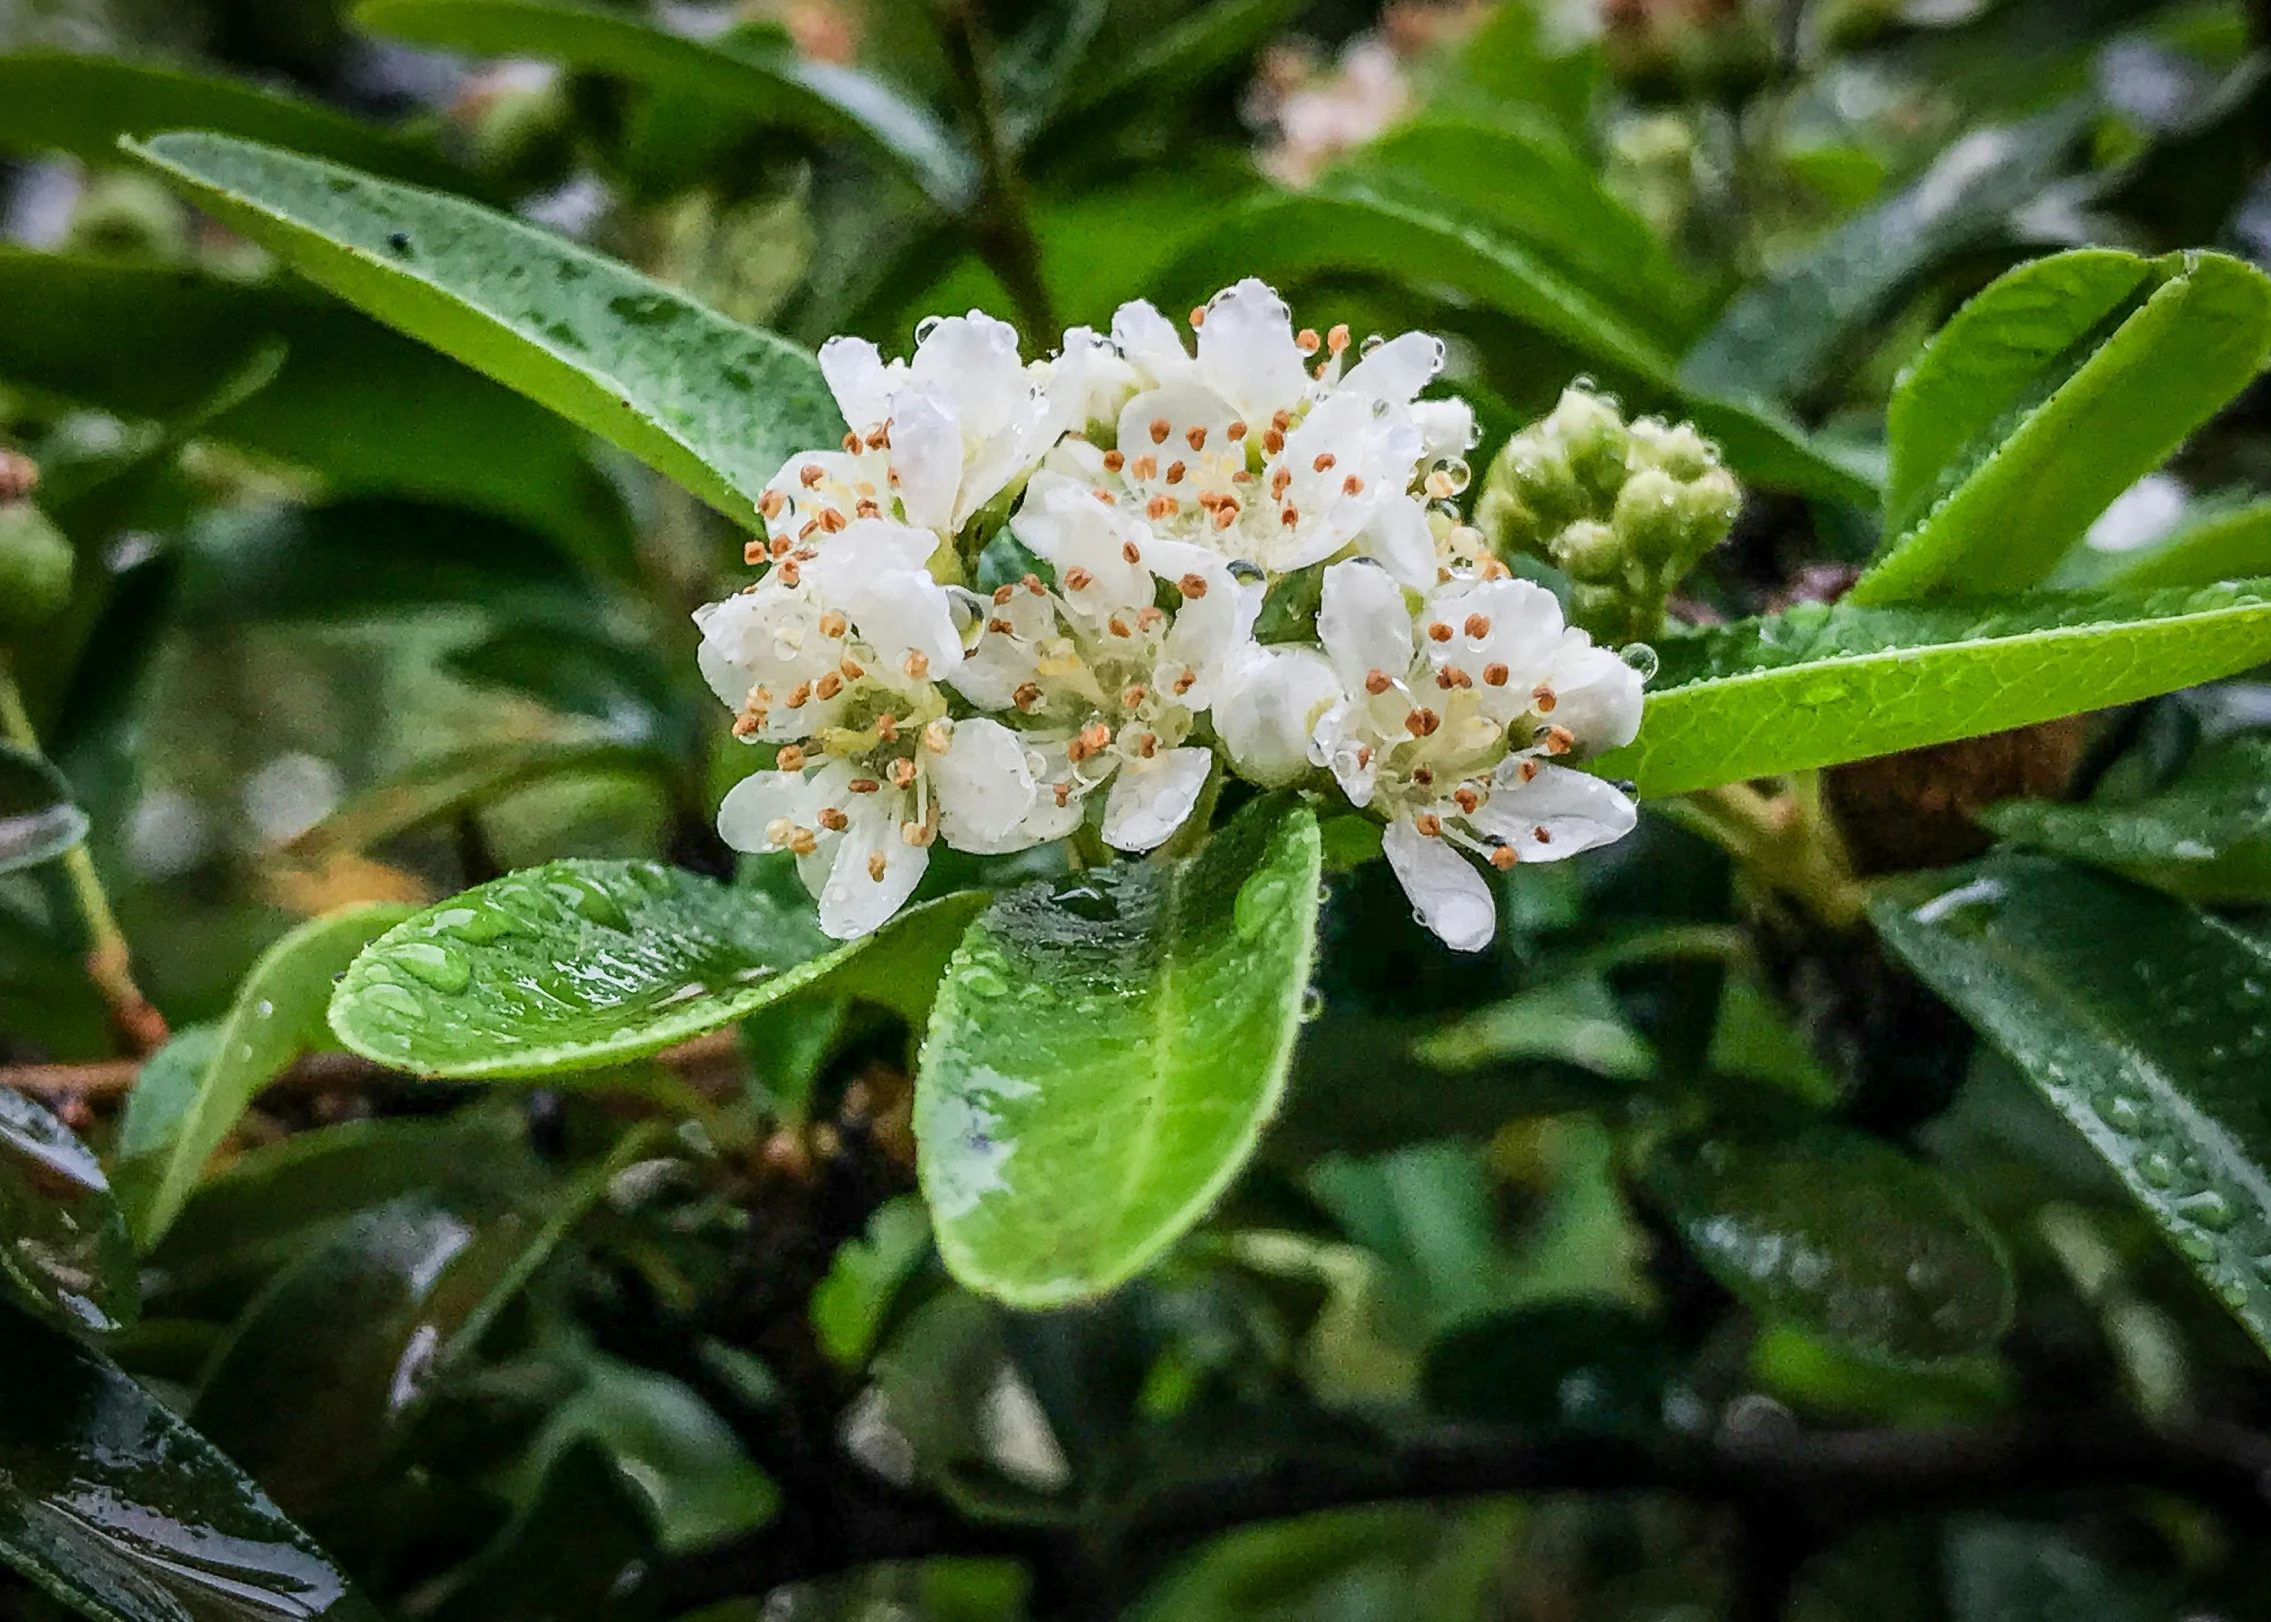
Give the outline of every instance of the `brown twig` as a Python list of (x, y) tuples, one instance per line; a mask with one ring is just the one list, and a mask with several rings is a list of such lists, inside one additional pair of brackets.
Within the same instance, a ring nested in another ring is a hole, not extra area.
[(1013, 301), (1031, 342), (1051, 344), (1059, 330), (1043, 271), (1038, 238), (1033, 225), (1030, 196), (1008, 129), (1000, 94), (992, 39), (971, 0), (953, 0), (945, 9), (944, 40), (979, 140), (980, 191), (969, 221), (978, 251)]

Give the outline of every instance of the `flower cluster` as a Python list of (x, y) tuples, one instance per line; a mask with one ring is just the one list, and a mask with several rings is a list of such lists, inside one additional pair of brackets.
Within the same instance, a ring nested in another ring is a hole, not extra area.
[[(794, 852), (828, 934), (850, 939), (886, 922), (919, 883), (932, 845), (999, 855), (1082, 832), (1130, 854), (1161, 847), (1188, 821), (1224, 768), (1265, 787), (1313, 786), (1385, 821), (1385, 852), (1424, 921), (1455, 948), (1479, 949), (1495, 930), (1492, 890), (1480, 867), (1560, 858), (1623, 835), (1635, 818), (1625, 794), (1568, 763), (1633, 738), (1640, 713), (1640, 675), (1564, 621), (1552, 592), (1511, 575), (1452, 509), (1476, 427), (1464, 403), (1418, 398), (1443, 365), (1442, 343), (1419, 333), (1353, 346), (1346, 328), (1297, 332), (1276, 293), (1249, 279), (1192, 312), (1193, 347), (1148, 303), (1123, 306), (1107, 334), (1076, 328), (1048, 361), (1022, 363), (1014, 330), (979, 313), (925, 323), (911, 359), (888, 362), (864, 340), (832, 339), (820, 361), (849, 428), (839, 447), (792, 457), (762, 495), (764, 530), (746, 548), (760, 581), (698, 612), (702, 669), (745, 740), (778, 745), (775, 767), (741, 781), (720, 807), (720, 832), (739, 850)], [(981, 548), (1004, 527), (1034, 567), (983, 592), (966, 585)]]

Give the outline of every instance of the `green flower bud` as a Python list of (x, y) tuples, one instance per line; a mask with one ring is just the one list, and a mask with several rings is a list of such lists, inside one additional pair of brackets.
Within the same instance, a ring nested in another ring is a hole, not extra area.
[(1594, 505), (1612, 500), (1625, 475), (1630, 435), (1614, 401), (1576, 386), (1567, 388), (1543, 425), (1575, 479), (1586, 490)]
[(1719, 465), (1716, 448), (1690, 424), (1667, 425), (1659, 418), (1641, 418), (1630, 426), (1632, 468), (1659, 468), (1685, 483), (1700, 478)]
[(1681, 484), (1669, 472), (1654, 467), (1641, 469), (1629, 478), (1617, 495), (1612, 522), (1617, 539), (1637, 557), (1659, 566), (1683, 554), (1686, 531)]
[(103, 173), (90, 181), (82, 193), (65, 231), (64, 246), (73, 252), (136, 257), (177, 258), (187, 251), (189, 235), (186, 211), (160, 183), (138, 175)]
[(75, 556), (69, 542), (36, 506), (26, 500), (0, 505), (0, 632), (22, 631), (49, 619), (64, 607), (70, 596)]
[(1568, 524), (1554, 540), (1549, 549), (1550, 559), (1576, 581), (1594, 583), (1615, 581), (1622, 576), (1627, 554), (1626, 541), (1609, 525), (1587, 519)]

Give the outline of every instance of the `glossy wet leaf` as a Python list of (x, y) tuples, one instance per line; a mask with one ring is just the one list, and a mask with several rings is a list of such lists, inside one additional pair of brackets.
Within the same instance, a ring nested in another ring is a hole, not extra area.
[(2008, 216), (2035, 198), (2064, 167), (2084, 125), (2077, 114), (2061, 111), (2024, 125), (1975, 131), (1950, 146), (1912, 186), (1835, 228), (1810, 253), (1752, 282), (1729, 305), (1681, 364), (1682, 378), (1705, 393), (1737, 398), (1794, 399), (1822, 380), (1863, 330), (1915, 278), (1950, 254), (2008, 229)]
[(2041, 581), (2114, 497), (2157, 466), (2260, 371), (2271, 350), (2271, 278), (2240, 260), (2194, 251), (2148, 262), (2126, 254), (2084, 251), (2026, 265), (1986, 289), (1943, 328), (1908, 374), (1889, 408), (1893, 471), (1888, 491), (1888, 541), (1878, 561), (1847, 595), (1852, 603), (1883, 604), (1930, 596), (2019, 590)]
[(52, 861), (83, 842), (90, 826), (86, 814), (73, 802), (70, 785), (50, 762), (11, 743), (0, 742), (0, 874)]
[(540, 0), (366, 0), (356, 10), (356, 22), (373, 33), (421, 44), (477, 53), (550, 59), (578, 69), (618, 75), (653, 87), (692, 94), (759, 120), (851, 134), (916, 181), (938, 206), (956, 212), (971, 202), (977, 180), (976, 161), (928, 110), (870, 74), (803, 56), (784, 40), (728, 35), (714, 41), (696, 40), (595, 7)]
[(2271, 946), (2209, 913), (2113, 877), (2037, 856), (2012, 855), (1945, 873), (1914, 875), (1888, 885), (1870, 910), (1880, 935), (1910, 968), (2007, 1055), (2107, 1164), (2197, 1274), (2267, 1350), (2271, 1345), (2271, 1135), (2262, 1075), (2271, 1054)]
[(1992, 1345), (2008, 1325), (2015, 1306), (2014, 1278), (1998, 1241), (1940, 1173), (1874, 1138), (1823, 1123), (1784, 1137), (1721, 1134), (1671, 1141), (1650, 1158), (1643, 1179), (1704, 1266), (1744, 1303), (1768, 1320), (1788, 1320), (1852, 1352), (1898, 1365), (1962, 1357)]
[(1872, 608), (1805, 604), (1779, 615), (1658, 641), (1662, 669), (1651, 685), (1637, 742), (1592, 763), (1605, 776), (1635, 779), (1644, 795), (1661, 795), (1898, 752), (2146, 698), (2235, 673), (2271, 657), (2271, 595), (2244, 585), (2128, 594), (2041, 594), (2027, 598)]
[(809, 902), (726, 885), (651, 861), (569, 860), (520, 871), (431, 907), (380, 938), (356, 960), (332, 999), (331, 1026), (351, 1049), (388, 1066), (459, 1079), (523, 1077), (588, 1068), (649, 1054), (726, 1025), (872, 951), (958, 929), (977, 902), (959, 896), (910, 911), (878, 934), (841, 944), (821, 934)]
[(11, 1399), (0, 1406), (0, 1559), (63, 1604), (100, 1622), (375, 1622), (378, 1616), (313, 1540), (292, 1522), (222, 1453), (120, 1370), (78, 1341), (0, 1306), (0, 1346), (5, 1346)]
[(973, 924), (954, 956), (930, 1019), (917, 1084), (915, 1122), (921, 1178), (943, 1258), (964, 1285), (1024, 1307), (1056, 1306), (1100, 1295), (1133, 1277), (1199, 1220), (1245, 1164), (1282, 1093), (1313, 954), (1321, 850), (1311, 814), (1273, 800), (1251, 806), (1193, 858), (1173, 864), (1124, 862), (1007, 894)]
[(533, 1497), (497, 1538), (459, 1575), (430, 1615), (438, 1622), (585, 1622), (621, 1614), (620, 1598), (647, 1569), (656, 1548), (650, 1503), (599, 1443), (584, 1438), (559, 1450)]
[(281, 151), (215, 136), (186, 132), (127, 148), (207, 211), (349, 303), (521, 392), (654, 466), (738, 521), (756, 526), (755, 500), (789, 454), (839, 439), (844, 428), (812, 356), (773, 334), (741, 325), (626, 267), (547, 232), (459, 198), (416, 190)]
[(0, 1279), (42, 1311), (82, 1330), (111, 1331), (131, 1325), (138, 1313), (138, 1285), (133, 1253), (109, 1185), (95, 1156), (42, 1103), (0, 1085)]
[(2179, 896), (2206, 901), (2271, 902), (2271, 739), (2251, 733), (2204, 744), (2175, 779), (2143, 797), (2088, 805), (2013, 799), (1986, 809), (1980, 820), (2014, 843), (2109, 870)]
[[(137, 1240), (147, 1249), (172, 1224), (213, 1153), (232, 1132), (257, 1093), (305, 1052), (333, 1045), (324, 1018), (336, 976), (346, 969), (364, 945), (409, 917), (413, 908), (396, 903), (371, 903), (349, 907), (302, 924), (271, 946), (249, 971), (230, 1010), (215, 1032), (211, 1054), (194, 1093), (166, 1138), (162, 1161), (145, 1200), (132, 1213)], [(137, 1137), (158, 1136), (147, 1128), (134, 1132)]]
[(115, 162), (118, 139), (184, 129), (204, 130), (259, 141), (417, 184), (464, 190), (478, 184), (470, 174), (443, 160), (430, 145), (250, 83), (193, 74), (160, 64), (80, 53), (33, 50), (0, 56), (0, 146), (29, 156), (58, 151), (97, 165)]

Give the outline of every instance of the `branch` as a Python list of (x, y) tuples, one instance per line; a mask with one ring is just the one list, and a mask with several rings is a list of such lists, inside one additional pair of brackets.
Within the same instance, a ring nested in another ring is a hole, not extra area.
[(1032, 223), (1030, 198), (1008, 130), (1001, 102), (992, 40), (977, 12), (975, 0), (953, 0), (946, 9), (945, 43), (977, 132), (981, 167), (981, 192), (969, 221), (980, 253), (1013, 300), (1031, 343), (1052, 345), (1060, 331), (1042, 269), (1038, 239)]

